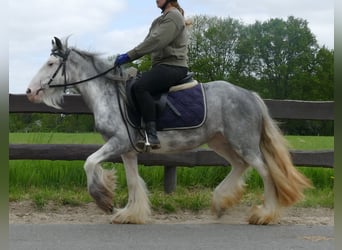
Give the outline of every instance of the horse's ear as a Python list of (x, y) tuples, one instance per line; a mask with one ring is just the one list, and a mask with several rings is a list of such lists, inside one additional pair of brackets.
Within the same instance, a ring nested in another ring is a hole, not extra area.
[(54, 44), (58, 47), (57, 48), (61, 50), (63, 49), (63, 47), (62, 43), (60, 39), (56, 37), (54, 37), (55, 41), (55, 43), (53, 41), (53, 46)]

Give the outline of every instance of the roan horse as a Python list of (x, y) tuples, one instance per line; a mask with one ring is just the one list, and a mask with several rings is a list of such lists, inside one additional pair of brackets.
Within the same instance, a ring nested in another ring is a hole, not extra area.
[[(195, 148), (205, 143), (218, 154), (228, 161), (232, 167), (230, 173), (214, 190), (212, 200), (212, 210), (219, 218), (226, 209), (238, 203), (242, 197), (244, 185), (243, 174), (249, 166), (254, 167), (262, 178), (264, 186), (264, 199), (262, 205), (253, 206), (248, 220), (249, 224), (267, 224), (276, 222), (280, 215), (282, 208), (290, 206), (303, 198), (303, 190), (311, 187), (311, 182), (293, 166), (285, 139), (275, 122), (271, 119), (266, 106), (262, 100), (257, 94), (233, 85), (224, 81), (215, 81), (203, 84), (206, 93), (207, 109), (207, 118), (204, 124), (199, 128), (184, 130), (173, 130), (158, 132), (161, 143), (161, 149), (153, 150), (153, 153), (175, 153)], [(63, 43), (56, 37), (52, 42), (52, 52), (47, 61), (34, 77), (29, 85), (26, 93), (29, 100), (36, 103), (43, 103), (59, 109), (63, 98), (64, 90), (68, 84), (72, 85), (82, 96), (86, 104), (93, 113), (97, 130), (102, 134), (105, 143), (100, 149), (89, 156), (85, 162), (84, 167), (86, 173), (88, 191), (100, 208), (109, 213), (114, 213), (111, 219), (111, 223), (146, 223), (151, 213), (147, 190), (145, 183), (138, 173), (137, 153), (130, 142), (129, 135), (133, 141), (137, 141), (141, 136), (137, 130), (127, 125), (120, 113), (120, 105), (117, 96), (124, 94), (124, 81), (120, 80), (124, 77), (118, 72), (103, 74), (99, 77), (91, 77), (98, 75), (111, 67), (109, 61), (101, 58), (97, 54), (83, 51), (67, 45), (67, 38)], [(115, 183), (115, 170), (106, 170), (101, 167), (101, 163), (114, 156), (121, 156), (125, 167), (128, 189), (128, 203), (123, 209), (113, 209), (113, 202)], [(79, 84), (82, 79), (88, 80)]]

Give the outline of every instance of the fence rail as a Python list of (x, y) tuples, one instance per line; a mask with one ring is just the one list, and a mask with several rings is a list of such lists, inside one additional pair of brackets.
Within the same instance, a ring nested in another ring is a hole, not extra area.
[[(161, 165), (165, 167), (164, 184), (165, 191), (168, 193), (174, 191), (176, 184), (176, 168), (182, 166), (188, 167), (203, 166), (228, 166), (229, 163), (212, 151), (207, 149), (199, 149), (175, 154), (166, 154), (140, 153), (138, 159), (139, 163), (148, 166)], [(29, 159), (62, 160), (84, 160), (92, 153), (98, 149), (101, 145), (87, 144), (9, 144), (9, 156), (10, 160)], [(294, 100), (265, 100), (272, 117), (275, 119), (291, 119), (314, 120), (334, 120), (333, 109), (334, 102), (292, 101)], [(76, 95), (67, 95), (64, 99), (63, 109), (59, 110), (49, 107), (43, 104), (31, 104), (24, 95), (9, 95), (9, 109), (10, 113), (53, 113), (76, 114), (91, 114), (80, 96)], [(333, 168), (334, 150), (329, 150), (303, 151), (297, 150), (292, 150), (291, 155), (296, 166), (324, 167)], [(122, 162), (120, 157), (109, 159), (112, 162)]]
[[(270, 112), (271, 116), (275, 119), (289, 119), (312, 120), (334, 120), (333, 112), (334, 102), (332, 101), (323, 101), (325, 102), (312, 101), (279, 100), (264, 99), (265, 102)], [(86, 106), (81, 96), (77, 95), (66, 95), (64, 98), (64, 103), (61, 110), (59, 110), (49, 107), (44, 104), (34, 104), (28, 101), (25, 95), (17, 95), (9, 94), (9, 109), (10, 113), (53, 113), (76, 114), (91, 114), (90, 110)]]

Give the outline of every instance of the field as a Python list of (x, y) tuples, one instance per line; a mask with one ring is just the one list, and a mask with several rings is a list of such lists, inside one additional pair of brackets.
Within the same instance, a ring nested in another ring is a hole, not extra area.
[[(52, 201), (57, 204), (75, 206), (87, 204), (92, 201), (86, 190), (86, 178), (83, 168), (83, 161), (74, 161), (12, 160), (9, 164), (10, 192), (9, 197), (11, 201), (19, 202), (28, 200), (32, 201), (37, 209), (42, 209)], [(199, 211), (209, 208), (212, 189), (229, 173), (230, 167), (205, 167), (187, 168), (183, 167), (177, 168), (177, 189), (172, 195), (166, 195), (163, 191), (163, 180), (164, 170), (162, 166), (150, 167), (139, 166), (139, 170), (150, 191), (150, 198), (153, 209), (159, 212), (175, 212), (181, 210)], [(333, 193), (334, 177), (333, 169), (300, 167), (300, 171), (312, 180), (315, 188), (306, 192), (306, 199), (296, 206), (301, 207), (309, 207), (314, 208), (321, 207), (334, 208), (334, 197)], [(91, 133), (81, 134), (53, 133), (10, 133), (9, 138), (10, 143), (65, 143), (102, 144), (100, 135)], [(297, 149), (334, 149), (334, 137), (288, 136), (287, 138), (292, 148)], [(251, 169), (246, 175), (247, 188), (242, 203), (250, 205), (261, 201), (263, 189), (261, 178)], [(124, 206), (127, 200), (127, 191), (124, 171), (122, 164), (104, 163), (104, 168), (113, 168), (117, 170), (118, 183), (114, 204), (119, 207)]]

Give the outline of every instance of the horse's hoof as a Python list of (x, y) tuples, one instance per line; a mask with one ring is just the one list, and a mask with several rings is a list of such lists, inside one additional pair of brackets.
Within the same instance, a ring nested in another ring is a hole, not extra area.
[(268, 224), (276, 222), (279, 217), (279, 212), (277, 211), (272, 211), (268, 209), (263, 206), (254, 206), (251, 211), (250, 218), (249, 216), (248, 222), (249, 224), (258, 225), (268, 225)]
[(215, 215), (218, 219), (221, 218), (224, 214), (226, 210), (225, 208), (221, 208), (217, 207), (212, 203), (211, 207), (211, 211), (213, 215)]
[(113, 213), (113, 209), (114, 209), (113, 205), (108, 204), (104, 204), (98, 203), (96, 201), (97, 206), (103, 211), (107, 214), (111, 214)]
[(115, 213), (112, 218), (110, 223), (113, 224), (145, 224), (148, 218), (146, 217), (134, 215), (128, 210), (126, 209), (114, 209)]

